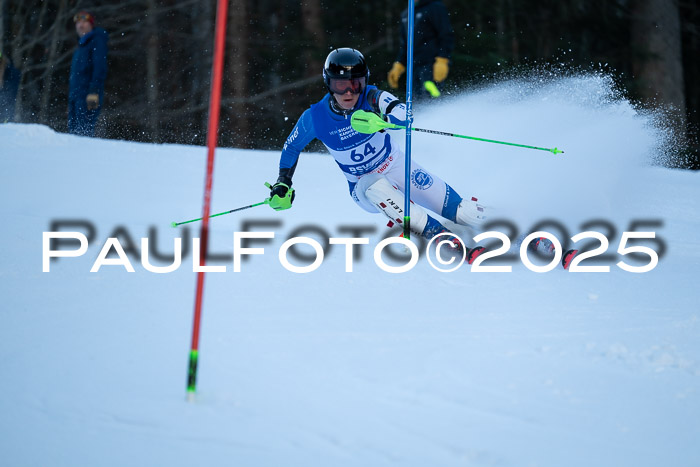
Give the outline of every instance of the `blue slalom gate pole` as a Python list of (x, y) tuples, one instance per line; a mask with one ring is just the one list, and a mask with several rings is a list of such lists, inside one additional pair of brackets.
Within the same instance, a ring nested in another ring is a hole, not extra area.
[(412, 100), (413, 70), (414, 40), (414, 0), (408, 0), (407, 49), (407, 75), (406, 84), (407, 88), (406, 99), (406, 137), (405, 160), (405, 193), (404, 216), (404, 238), (410, 239), (410, 188), (411, 166), (411, 129), (413, 121)]

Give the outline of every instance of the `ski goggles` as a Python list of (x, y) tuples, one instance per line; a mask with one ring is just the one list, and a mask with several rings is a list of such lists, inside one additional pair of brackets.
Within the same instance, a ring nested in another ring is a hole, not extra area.
[(342, 95), (349, 91), (353, 94), (360, 94), (364, 88), (366, 81), (366, 77), (363, 76), (359, 78), (345, 79), (330, 78), (329, 83), (329, 89), (333, 94), (337, 94)]

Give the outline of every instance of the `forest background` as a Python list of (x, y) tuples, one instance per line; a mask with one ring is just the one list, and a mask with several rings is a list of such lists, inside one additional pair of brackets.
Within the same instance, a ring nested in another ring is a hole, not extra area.
[[(456, 35), (446, 97), (493, 83), (502, 78), (538, 75), (545, 79), (580, 73), (602, 73), (612, 76), (621, 96), (630, 100), (642, 111), (650, 109), (666, 116), (660, 123), (675, 131), (679, 144), (666, 165), (700, 170), (698, 139), (700, 96), (700, 4), (695, 0), (444, 0)], [(90, 10), (110, 35), (105, 102), (97, 132), (100, 137), (158, 143), (205, 144), (216, 5), (216, 0), (93, 0), (0, 0), (0, 34), (2, 50), (23, 73), (14, 117), (17, 122), (45, 124), (58, 131), (67, 132), (68, 80), (72, 54), (78, 42), (72, 17), (79, 10)], [(335, 47), (355, 47), (362, 51), (370, 63), (371, 83), (388, 90), (386, 75), (397, 53), (401, 11), (407, 6), (406, 0), (363, 1), (349, 0), (230, 0), (220, 136), (220, 146), (279, 150), (300, 114), (325, 93), (320, 74), (326, 54)]]

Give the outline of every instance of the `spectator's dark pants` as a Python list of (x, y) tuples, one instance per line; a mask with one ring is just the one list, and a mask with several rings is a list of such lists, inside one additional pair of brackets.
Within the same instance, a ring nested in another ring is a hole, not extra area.
[(95, 110), (88, 110), (86, 101), (83, 99), (78, 99), (69, 103), (68, 129), (69, 133), (84, 136), (94, 137), (96, 123), (101, 109), (101, 107)]
[[(432, 98), (424, 86), (425, 81), (433, 81), (433, 63), (427, 63), (429, 64), (415, 65), (414, 72), (414, 80), (413, 91), (414, 99), (420, 100)], [(440, 83), (435, 83), (438, 89), (442, 92), (442, 87)]]

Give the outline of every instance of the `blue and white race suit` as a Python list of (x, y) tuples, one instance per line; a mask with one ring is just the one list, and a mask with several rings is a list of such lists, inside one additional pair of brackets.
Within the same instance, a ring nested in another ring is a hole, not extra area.
[[(292, 168), (297, 162), (301, 151), (315, 138), (319, 139), (328, 149), (348, 181), (352, 197), (362, 208), (370, 212), (379, 211), (365, 196), (363, 189), (357, 189), (359, 180), (364, 177), (384, 176), (400, 191), (405, 194), (405, 155), (399, 145), (396, 133), (390, 130), (367, 134), (356, 132), (351, 125), (351, 114), (341, 115), (333, 111), (330, 104), (331, 94), (326, 94), (322, 99), (304, 112), (287, 139), (281, 155), (280, 168)], [(411, 200), (416, 203), (455, 222), (457, 209), (462, 199), (456, 191), (441, 179), (423, 168), (411, 160)], [(391, 123), (406, 125), (406, 107), (394, 96), (373, 86), (367, 86), (359, 98), (354, 110), (367, 110), (386, 115)]]

